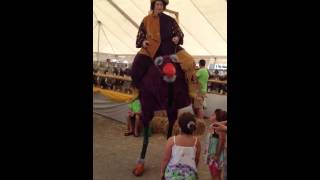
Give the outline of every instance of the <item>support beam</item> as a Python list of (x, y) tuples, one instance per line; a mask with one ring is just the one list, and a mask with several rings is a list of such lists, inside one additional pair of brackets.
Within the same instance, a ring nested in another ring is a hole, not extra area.
[(97, 24), (98, 22), (98, 54), (97, 59), (100, 64), (100, 46), (99, 48), (100, 42), (99, 44), (100, 40), (100, 28), (102, 23), (100, 23), (102, 22), (98, 20)]
[(134, 26), (138, 29), (139, 29), (139, 25), (126, 14), (120, 7), (111, 0), (107, 0), (112, 6), (120, 12), (120, 14), (121, 14)]

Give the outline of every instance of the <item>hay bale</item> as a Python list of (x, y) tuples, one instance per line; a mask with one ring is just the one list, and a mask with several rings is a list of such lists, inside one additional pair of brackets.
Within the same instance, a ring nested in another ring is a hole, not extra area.
[[(153, 133), (161, 133), (165, 135), (166, 137), (168, 130), (168, 128), (169, 124), (167, 116), (166, 111), (155, 111), (154, 114), (153, 120), (151, 121), (150, 126), (152, 129)], [(196, 129), (194, 133), (195, 136), (202, 136), (205, 132), (206, 128), (206, 124), (204, 120), (196, 118)], [(173, 127), (172, 134), (172, 135), (176, 135), (180, 134), (180, 128), (178, 124), (178, 120), (177, 119)], [(178, 117), (184, 112), (178, 112)]]
[(158, 110), (160, 111), (155, 111), (154, 114), (154, 116), (161, 117), (167, 117), (167, 112), (164, 110)]
[[(176, 121), (173, 127), (172, 131), (172, 135), (175, 136), (179, 134), (180, 134), (180, 129), (178, 124), (177, 121)], [(169, 124), (169, 122), (167, 121), (164, 126), (163, 129), (162, 133), (166, 136), (168, 132)]]
[(153, 133), (162, 133), (163, 131), (163, 129), (168, 120), (167, 121), (167, 117), (158, 116), (154, 116), (150, 124), (150, 126), (152, 130)]
[(161, 111), (156, 111), (154, 112), (154, 116), (150, 124), (150, 126), (152, 130), (153, 133), (162, 133), (166, 123), (167, 123), (168, 119), (167, 120), (167, 115), (165, 110), (159, 110)]

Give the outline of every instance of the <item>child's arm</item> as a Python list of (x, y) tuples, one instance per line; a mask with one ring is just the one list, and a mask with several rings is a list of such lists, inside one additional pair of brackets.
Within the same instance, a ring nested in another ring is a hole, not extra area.
[(225, 133), (219, 133), (219, 140), (216, 153), (215, 155), (215, 159), (218, 160), (220, 159), (220, 156), (224, 148), (225, 140)]
[[(220, 122), (218, 123), (213, 123), (213, 129), (216, 129), (214, 130), (222, 132), (226, 133), (227, 131), (227, 126), (222, 124)], [(223, 121), (224, 124), (228, 123), (226, 122), (228, 121)]]
[(225, 121), (221, 121), (220, 123), (226, 126), (227, 124), (227, 120)]
[(201, 146), (200, 141), (197, 141), (196, 148), (196, 157), (195, 158), (196, 166), (198, 166), (200, 156), (201, 150)]
[(171, 158), (172, 149), (173, 141), (173, 137), (170, 137), (167, 142), (165, 147), (164, 152), (163, 159), (161, 165), (160, 178), (161, 176), (161, 179), (164, 174), (165, 168), (166, 170), (167, 165), (169, 162)]

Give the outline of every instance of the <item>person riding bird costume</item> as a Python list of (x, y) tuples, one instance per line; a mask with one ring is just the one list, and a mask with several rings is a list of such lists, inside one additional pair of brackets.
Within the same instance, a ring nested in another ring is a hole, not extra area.
[(172, 135), (173, 126), (177, 118), (178, 110), (191, 105), (191, 98), (196, 98), (199, 94), (198, 82), (195, 77), (194, 58), (182, 48), (184, 34), (181, 30), (175, 19), (163, 13), (166, 7), (169, 3), (169, 0), (151, 0), (151, 13), (144, 18), (139, 28), (136, 43), (136, 48), (141, 48), (135, 57), (133, 61), (131, 77), (133, 88), (134, 86), (139, 94), (142, 113), (141, 119), (144, 127), (143, 137), (143, 147), (139, 159), (133, 172), (134, 175), (139, 176), (144, 172), (144, 161), (148, 144), (148, 137), (149, 125), (154, 115), (154, 111), (166, 111), (169, 123), (167, 138)]

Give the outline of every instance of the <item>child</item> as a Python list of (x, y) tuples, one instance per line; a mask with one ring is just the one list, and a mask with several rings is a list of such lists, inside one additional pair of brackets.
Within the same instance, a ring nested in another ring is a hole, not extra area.
[(204, 151), (205, 157), (205, 162), (209, 167), (210, 172), (213, 180), (221, 180), (221, 171), (223, 164), (223, 152), (225, 141), (225, 136), (222, 132), (216, 131), (214, 129), (213, 124), (219, 122), (221, 122), (227, 120), (227, 112), (220, 109), (216, 109), (214, 113), (212, 115), (210, 119), (212, 124), (211, 124), (209, 128), (209, 132), (206, 139), (205, 146), (205, 153)]
[(216, 123), (214, 124), (213, 127), (215, 130), (215, 131), (222, 132), (226, 138), (224, 149), (224, 155), (223, 159), (224, 159), (223, 165), (222, 178), (223, 180), (227, 180), (227, 121), (222, 121), (224, 122)]
[(169, 138), (165, 147), (163, 160), (161, 166), (161, 170), (160, 174), (161, 178), (168, 180), (172, 179), (197, 180), (197, 166), (198, 166), (201, 149), (200, 143), (197, 138), (192, 135), (196, 128), (195, 118), (194, 115), (189, 112), (185, 112), (179, 117), (178, 122), (179, 126), (181, 129), (181, 135), (175, 136)]
[[(136, 137), (140, 136), (139, 135), (140, 116), (141, 112), (141, 107), (140, 102), (138, 98), (138, 97), (135, 99), (130, 103), (129, 104), (129, 110), (127, 120), (127, 132), (125, 132), (124, 136), (134, 135)], [(133, 127), (134, 125), (134, 129), (133, 131)]]

